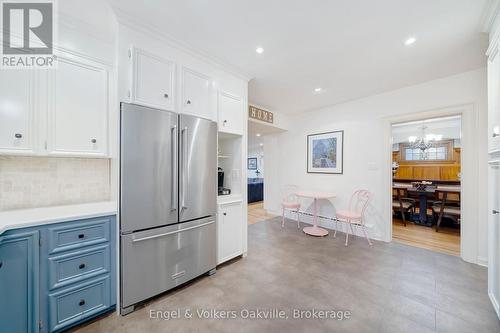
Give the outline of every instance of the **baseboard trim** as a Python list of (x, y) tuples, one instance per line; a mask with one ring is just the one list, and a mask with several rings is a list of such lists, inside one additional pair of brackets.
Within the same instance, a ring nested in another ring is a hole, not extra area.
[(488, 295), (492, 304), (493, 307), (496, 313), (498, 318), (500, 319), (500, 307), (498, 302), (495, 298), (493, 294), (490, 292), (488, 292)]
[(488, 259), (485, 257), (477, 257), (477, 264), (481, 266), (488, 267)]

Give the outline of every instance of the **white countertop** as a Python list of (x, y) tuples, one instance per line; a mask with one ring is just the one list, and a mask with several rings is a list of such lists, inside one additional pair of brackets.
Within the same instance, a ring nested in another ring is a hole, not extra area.
[(238, 202), (242, 202), (243, 200), (242, 195), (238, 194), (232, 194), (228, 195), (219, 195), (217, 198), (217, 204), (225, 204)]
[(55, 223), (69, 221), (77, 219), (97, 217), (102, 216), (117, 214), (117, 202), (113, 201), (106, 201), (104, 202), (89, 203), (83, 204), (56, 206), (26, 209), (13, 210), (0, 212), (0, 234), (8, 230)]

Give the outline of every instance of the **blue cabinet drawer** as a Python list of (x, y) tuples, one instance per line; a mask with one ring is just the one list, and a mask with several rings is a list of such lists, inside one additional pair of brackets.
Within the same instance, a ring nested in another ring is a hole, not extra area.
[(49, 323), (49, 331), (54, 331), (59, 330), (72, 325), (84, 319), (92, 316), (107, 309), (111, 306), (110, 279), (110, 275), (106, 275), (100, 278), (92, 280), (74, 287), (65, 289), (49, 295), (49, 306), (50, 310)]
[(86, 279), (102, 274), (110, 272), (110, 249), (108, 244), (105, 244), (87, 249), (63, 254), (57, 256), (53, 256), (48, 259), (49, 267), (49, 289), (53, 289), (63, 287), (70, 284), (79, 282)]
[(84, 220), (77, 223), (73, 223), (56, 227), (49, 228), (49, 254), (51, 254), (97, 244), (107, 242), (110, 240), (110, 234), (111, 216)]

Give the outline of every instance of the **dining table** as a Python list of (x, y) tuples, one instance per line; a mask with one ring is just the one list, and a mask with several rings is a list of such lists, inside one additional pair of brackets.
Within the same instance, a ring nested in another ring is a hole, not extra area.
[(415, 188), (412, 184), (404, 183), (394, 183), (392, 188), (404, 188), (410, 193), (414, 193), (419, 199), (419, 212), (418, 219), (414, 221), (417, 224), (428, 226), (432, 226), (433, 222), (429, 220), (427, 215), (428, 203), (428, 198), (434, 198), (436, 191), (457, 192), (461, 191), (461, 185), (441, 185), (431, 186), (424, 189), (419, 189)]
[(325, 229), (318, 226), (318, 200), (325, 200), (335, 198), (336, 194), (329, 192), (319, 191), (303, 190), (295, 191), (295, 195), (302, 198), (308, 198), (313, 199), (313, 227), (304, 227), (303, 232), (309, 235), (313, 236), (320, 237), (328, 235), (328, 231)]

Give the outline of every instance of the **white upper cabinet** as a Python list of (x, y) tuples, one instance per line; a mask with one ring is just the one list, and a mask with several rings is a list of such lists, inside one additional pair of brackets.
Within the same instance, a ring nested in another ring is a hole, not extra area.
[(208, 119), (214, 119), (214, 114), (211, 101), (212, 89), (211, 85), (213, 81), (207, 76), (197, 72), (186, 67), (182, 67), (182, 112), (185, 113)]
[(95, 157), (106, 157), (108, 150), (108, 110), (109, 106), (108, 85), (108, 71), (106, 67), (92, 61), (80, 58), (58, 56), (57, 69), (49, 71), (49, 93), (47, 150), (50, 155), (84, 156)]
[(218, 99), (218, 128), (220, 132), (242, 135), (244, 123), (243, 118), (243, 103), (242, 99), (238, 96), (225, 92), (219, 90)]
[(0, 153), (7, 154), (28, 154), (33, 153), (34, 145), (34, 121), (36, 101), (34, 93), (35, 77), (35, 70), (1, 70), (0, 77)]
[(488, 63), (488, 120), (489, 150), (490, 153), (500, 152), (500, 55), (496, 52), (490, 55)]
[(174, 110), (174, 87), (175, 67), (174, 63), (158, 56), (137, 48), (132, 48), (130, 52), (132, 67), (132, 86), (130, 90), (130, 102), (146, 106), (168, 110)]

